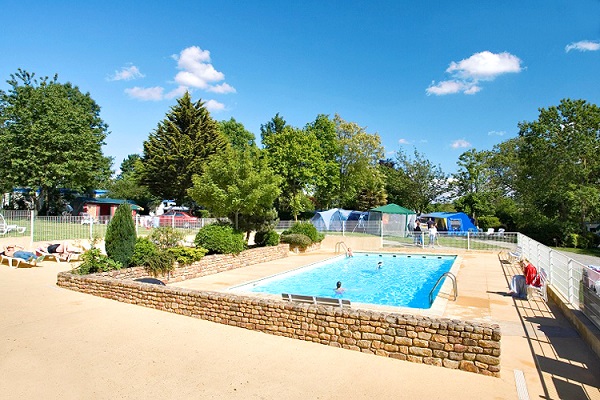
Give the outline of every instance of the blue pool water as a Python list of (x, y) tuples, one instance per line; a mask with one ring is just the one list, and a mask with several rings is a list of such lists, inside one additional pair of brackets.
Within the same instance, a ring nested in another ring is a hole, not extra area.
[[(403, 255), (355, 253), (353, 258), (342, 256), (258, 281), (237, 287), (233, 290), (280, 295), (286, 293), (349, 299), (354, 302), (391, 306), (419, 308), (429, 308), (429, 294), (439, 277), (445, 272), (450, 271), (456, 256), (420, 255)], [(336, 290), (336, 281), (341, 281), (344, 291), (338, 294)], [(378, 268), (378, 261), (382, 261), (382, 267)], [(436, 296), (441, 285), (437, 285)]]

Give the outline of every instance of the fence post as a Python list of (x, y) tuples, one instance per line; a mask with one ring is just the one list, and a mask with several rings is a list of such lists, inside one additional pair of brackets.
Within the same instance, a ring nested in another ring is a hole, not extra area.
[[(382, 248), (384, 247), (383, 234), (383, 218), (381, 218), (380, 223), (380, 247)], [(380, 214), (383, 215), (383, 213)]]
[(568, 280), (568, 285), (567, 289), (568, 293), (568, 299), (571, 304), (574, 304), (573, 299), (573, 290), (572, 286), (573, 278), (573, 272), (572, 259), (568, 259), (570, 260), (567, 262)]
[(173, 214), (172, 217), (172, 227), (174, 230), (175, 226), (175, 214)]
[(30, 212), (30, 247), (32, 247), (34, 242), (34, 224), (35, 212), (36, 211), (32, 210)]
[(471, 232), (467, 231), (467, 250), (470, 250), (470, 233)]

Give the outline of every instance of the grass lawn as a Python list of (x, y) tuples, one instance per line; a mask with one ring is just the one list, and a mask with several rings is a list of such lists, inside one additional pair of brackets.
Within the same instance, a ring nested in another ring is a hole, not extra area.
[(600, 257), (600, 249), (598, 248), (592, 248), (582, 249), (578, 248), (556, 247), (551, 247), (554, 249), (558, 251), (569, 252), (573, 253), (578, 254), (593, 256)]

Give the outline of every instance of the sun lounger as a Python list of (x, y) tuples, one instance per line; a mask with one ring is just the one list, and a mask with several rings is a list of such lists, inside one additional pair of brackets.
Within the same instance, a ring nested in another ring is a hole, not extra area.
[(282, 293), (282, 299), (292, 302), (307, 303), (307, 304), (322, 305), (338, 307), (350, 307), (351, 305), (350, 300), (338, 298), (319, 297), (315, 296), (299, 295)]
[(12, 231), (16, 231), (18, 233), (23, 233), (26, 231), (26, 227), (22, 227), (14, 224), (7, 224), (7, 223), (2, 214), (0, 214), (0, 235), (4, 235), (7, 234)]
[(41, 248), (37, 248), (35, 252), (37, 256), (43, 256), (45, 261), (46, 258), (54, 259), (57, 263), (64, 262), (69, 262), (74, 261), (79, 259), (80, 254), (78, 253), (69, 253), (67, 259), (61, 258), (59, 253), (49, 253)]
[(37, 266), (37, 265), (34, 260), (34, 263), (29, 262), (21, 258), (17, 257), (12, 257), (4, 255), (0, 255), (1, 258), (0, 263), (2, 263), (6, 260), (10, 268), (17, 268), (22, 264), (23, 264), (29, 267)]

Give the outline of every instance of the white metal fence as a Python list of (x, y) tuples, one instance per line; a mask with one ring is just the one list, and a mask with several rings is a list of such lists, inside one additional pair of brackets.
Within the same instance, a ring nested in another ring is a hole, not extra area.
[(549, 284), (565, 298), (567, 302), (584, 313), (594, 324), (600, 328), (600, 273), (560, 252), (550, 248), (522, 234), (518, 234), (518, 244), (522, 251), (522, 255), (538, 268), (542, 268), (547, 272)]
[[(3, 210), (1, 214), (9, 228), (0, 237), (19, 238), (29, 238), (30, 243), (54, 240), (68, 240), (104, 238), (110, 218), (109, 216), (93, 217), (88, 215), (78, 216), (36, 216), (34, 211), (20, 210)], [(202, 218), (195, 220), (184, 220), (175, 216), (155, 217), (136, 216), (135, 220), (136, 230), (139, 235), (147, 235), (156, 227), (169, 226), (190, 234), (195, 234), (200, 228), (218, 220), (213, 218)]]

